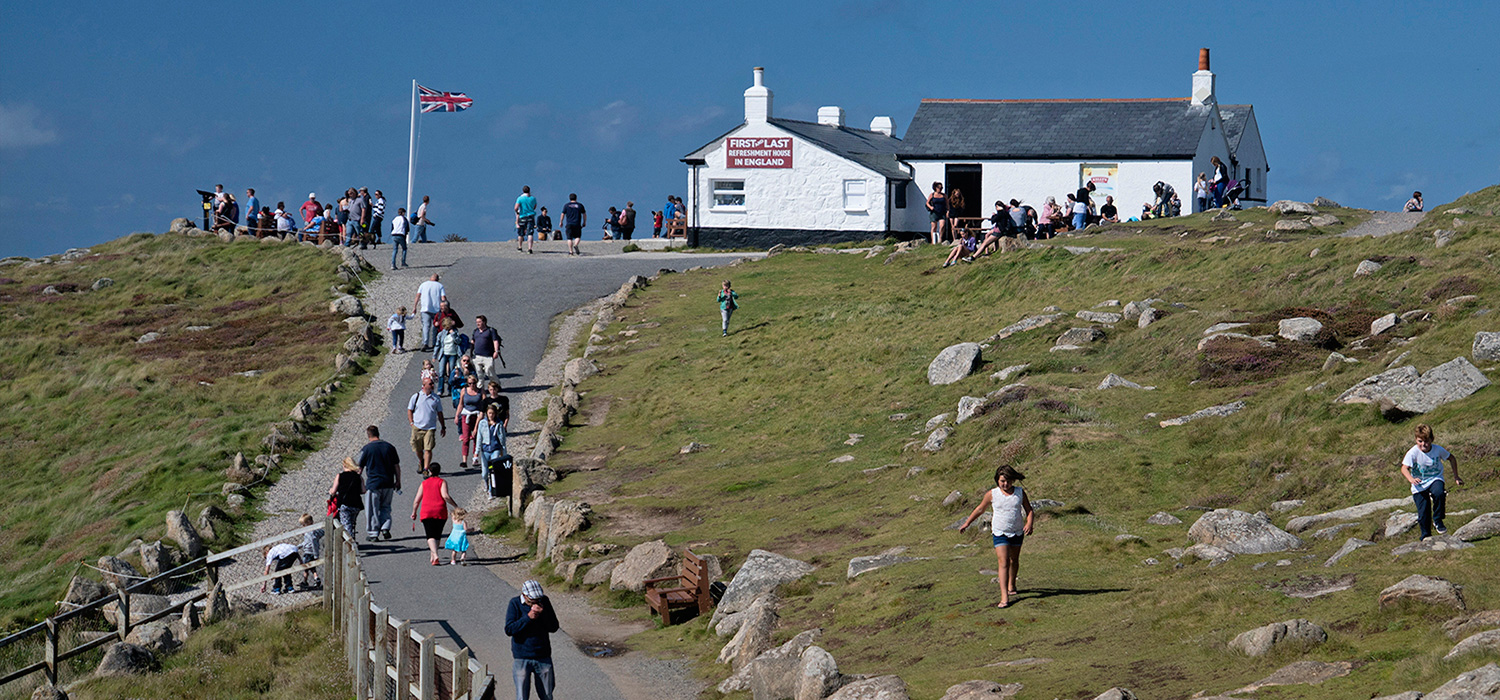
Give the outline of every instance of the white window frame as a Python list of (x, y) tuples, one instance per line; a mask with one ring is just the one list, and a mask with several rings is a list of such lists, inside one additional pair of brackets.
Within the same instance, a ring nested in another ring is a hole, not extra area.
[[(745, 179), (716, 178), (710, 180), (711, 196), (711, 210), (718, 211), (745, 211)], [(721, 196), (732, 198), (737, 195), (741, 203), (737, 204), (719, 202)], [(739, 187), (722, 187), (722, 185), (735, 184)]]
[[(864, 212), (869, 210), (869, 186), (868, 181), (861, 179), (844, 179), (842, 184), (843, 210), (853, 212)], [(858, 194), (851, 193), (851, 185), (858, 185)]]

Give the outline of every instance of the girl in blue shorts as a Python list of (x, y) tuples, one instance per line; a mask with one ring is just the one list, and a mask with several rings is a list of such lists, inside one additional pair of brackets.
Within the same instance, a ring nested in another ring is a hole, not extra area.
[(1032, 533), (1034, 512), (1026, 494), (1019, 483), (1026, 477), (1009, 465), (1002, 465), (995, 470), (996, 487), (986, 492), (978, 505), (959, 527), (961, 533), (988, 508), (992, 509), (992, 540), (997, 556), (1001, 597), (997, 608), (1006, 608), (1009, 604), (1009, 597), (1017, 594), (1016, 580), (1019, 568), (1019, 557), (1024, 538)]

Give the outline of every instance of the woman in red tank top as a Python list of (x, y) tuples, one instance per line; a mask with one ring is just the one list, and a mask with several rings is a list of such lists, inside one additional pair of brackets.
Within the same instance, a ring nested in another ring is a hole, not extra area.
[(448, 519), (448, 509), (457, 507), (456, 503), (451, 499), (446, 482), (440, 477), (441, 469), (439, 463), (433, 462), (428, 465), (428, 476), (420, 485), (412, 506), (413, 531), (417, 521), (420, 517), (430, 554), (430, 563), (435, 566), (439, 565), (438, 549), (440, 540), (444, 537), (443, 531)]

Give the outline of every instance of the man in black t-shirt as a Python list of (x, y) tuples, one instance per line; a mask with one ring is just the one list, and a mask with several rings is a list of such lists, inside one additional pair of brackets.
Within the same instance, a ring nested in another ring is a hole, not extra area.
[(472, 336), (474, 365), (480, 382), (491, 382), (494, 361), (499, 358), (502, 342), (498, 332), (487, 324), (487, 317), (479, 314), (476, 318), (476, 326)]
[(569, 255), (581, 255), (580, 245), (581, 233), (583, 229), (587, 224), (587, 215), (584, 206), (578, 202), (576, 193), (570, 193), (569, 202), (564, 207), (561, 215), (564, 232), (569, 244)]
[(1107, 222), (1119, 222), (1118, 211), (1112, 196), (1106, 196), (1106, 203), (1100, 207), (1100, 213), (1102, 221)]
[(380, 439), (378, 426), (371, 425), (366, 428), (368, 442), (361, 450), (355, 460), (364, 473), (366, 494), (367, 540), (391, 539), (391, 507), (395, 495), (401, 488), (401, 475), (398, 451), (389, 443)]

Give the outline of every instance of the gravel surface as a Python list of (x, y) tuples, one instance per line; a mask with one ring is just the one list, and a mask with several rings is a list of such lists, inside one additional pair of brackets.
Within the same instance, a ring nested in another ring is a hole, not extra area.
[(1382, 237), (1410, 230), (1419, 224), (1426, 214), (1419, 212), (1385, 212), (1375, 211), (1368, 220), (1343, 233), (1340, 237), (1361, 237), (1365, 236)]
[[(616, 254), (619, 246), (586, 241), (584, 258), (566, 258), (561, 242), (540, 244), (535, 257), (517, 253), (510, 242), (413, 245), (408, 268), (391, 272), (388, 246), (366, 253), (366, 260), (384, 269), (383, 276), (366, 288), (365, 303), (380, 327), (398, 305), (411, 306), (415, 288), (434, 272), (440, 272), (456, 309), (467, 319), (484, 312), (505, 337), (505, 354), (511, 362), (502, 382), (512, 402), (511, 453), (528, 453), (539, 427), (525, 417), (545, 403), (547, 390), (561, 380), (564, 363), (578, 333), (588, 331), (602, 296), (614, 291), (631, 274), (653, 274), (658, 267), (682, 268), (718, 265), (749, 256), (642, 253), (599, 255), (597, 249)], [(510, 654), (502, 632), (504, 607), (519, 582), (530, 576), (530, 563), (479, 535), (468, 567), (428, 567), (420, 535), (400, 531), (418, 479), (409, 473), (403, 496), (397, 496), (395, 540), (368, 544), (360, 537), (363, 566), (377, 598), (397, 615), (413, 621), (413, 629), (435, 635), (446, 647), (470, 646), (507, 690)], [(406, 473), (410, 457), (405, 415), (397, 415), (415, 384), (421, 353), (386, 355), (365, 392), (326, 432), (328, 442), (268, 489), (261, 500), (264, 518), (253, 531), (256, 539), (292, 529), (304, 511), (321, 518), (329, 488), (344, 458), (366, 444), (365, 425), (381, 425), (382, 436), (398, 448)], [(558, 606), (576, 611), (552, 640), (560, 691), (572, 697), (656, 700), (696, 697), (705, 684), (694, 679), (690, 662), (659, 660), (631, 652), (609, 659), (590, 659), (574, 648), (574, 639), (623, 641), (631, 631), (589, 607), (585, 599), (559, 594)], [(456, 429), (440, 442), (437, 456), (456, 501), (477, 513), (490, 507), (475, 470), (457, 468)], [(223, 579), (229, 583), (261, 575), (261, 557), (253, 554), (224, 569)], [(257, 587), (234, 593), (279, 606), (294, 605), (321, 596), (321, 590), (274, 597), (259, 593)], [(420, 334), (408, 329), (407, 346), (420, 345)], [(562, 314), (554, 336), (551, 320)]]

